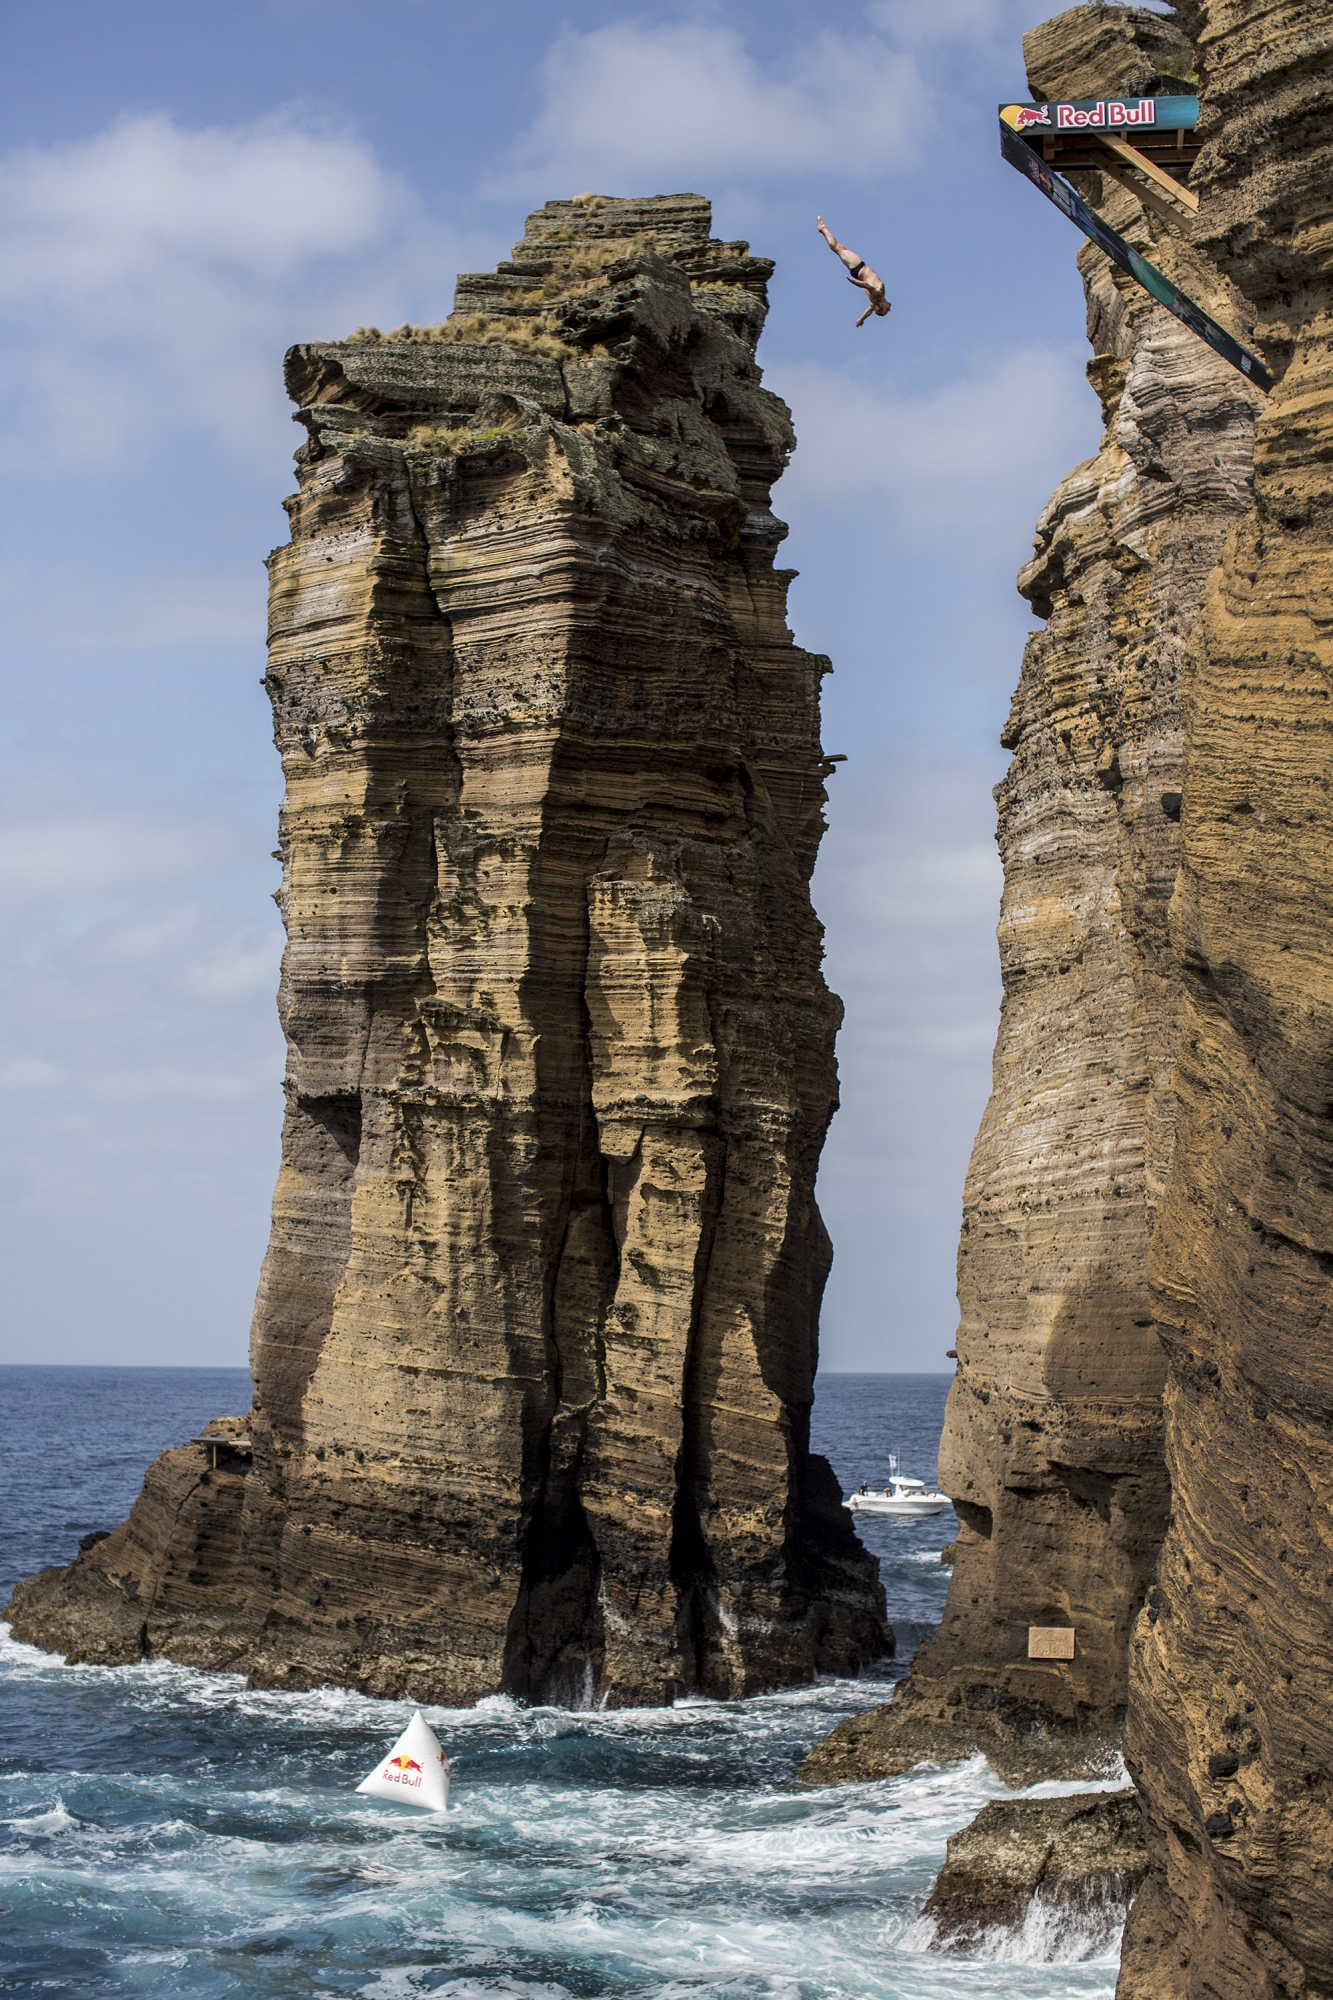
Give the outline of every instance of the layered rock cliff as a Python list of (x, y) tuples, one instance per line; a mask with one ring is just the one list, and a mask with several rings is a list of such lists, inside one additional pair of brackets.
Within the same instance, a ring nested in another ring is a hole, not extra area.
[(9, 1611), (19, 1635), (77, 1657), (119, 1659), (154, 1651), (292, 1686), (326, 1680), (457, 1703), (499, 1689), (540, 1699), (658, 1702), (694, 1686), (729, 1695), (857, 1667), (886, 1648), (883, 1596), (826, 1464), (808, 1450), (819, 1300), (830, 1256), (812, 1185), (833, 1098), (837, 1004), (824, 985), (808, 883), (823, 822), (817, 691), (827, 662), (793, 646), (768, 492), (794, 443), (787, 414), (754, 364), (771, 265), (709, 235), (708, 203), (683, 197), (548, 203), (497, 274), (463, 278), (449, 322), (292, 349), (286, 376), (305, 428), (290, 543), (272, 557), (270, 689), (287, 783), (281, 839), (286, 946), (280, 1003), (290, 1054), (282, 1167), (253, 1333), (252, 1459), (188, 1446), (159, 1460), (128, 1523), (73, 1564), (21, 1586)]
[(1130, 1765), (1145, 1798), (1155, 1866), (1126, 1933), (1121, 2000), (1266, 2000), (1333, 1993), (1333, 1301), (1333, 470), (1333, 15), (1314, 0), (1209, 0), (1185, 11), (1202, 55), (1204, 151), (1197, 166), (1198, 244), (1252, 303), (1261, 350), (1279, 381), (1257, 424), (1254, 502), (1210, 580), (1186, 679), (1187, 742), (1180, 869), (1170, 921), (1185, 997), (1176, 1079), (1177, 1140), (1149, 1263), (1170, 1364), (1165, 1403), (1173, 1517), (1152, 1599), (1136, 1630), (1131, 1666)]
[[(1013, 1780), (1101, 1771), (1122, 1741), (1129, 1633), (1150, 1585), (1169, 1508), (1161, 1426), (1165, 1359), (1146, 1273), (1147, 1247), (1171, 1158), (1182, 982), (1166, 925), (1179, 854), (1182, 765), (1181, 667), (1207, 579), (1250, 499), (1252, 426), (1259, 393), (1089, 244), (1079, 252), (1094, 358), (1087, 367), (1107, 424), (1098, 454), (1067, 476), (1046, 508), (1018, 586), (1046, 627), (1029, 640), (1003, 741), (1014, 756), (996, 799), (1005, 877), (999, 936), (1004, 992), (991, 1091), (967, 1177), (959, 1261), (958, 1373), (949, 1400), (939, 1474), (959, 1513), (960, 1532), (945, 1620), (888, 1708), (843, 1724), (804, 1768), (810, 1781), (894, 1773), (925, 1755), (962, 1756), (979, 1746)], [(1034, 97), (1190, 90), (1195, 51), (1172, 21), (1141, 9), (1078, 7), (1028, 34), (1023, 47)], [(1243, 336), (1253, 315), (1187, 227), (1107, 176), (1077, 177), (1095, 208), (1217, 317)], [(1074, 1627), (1073, 1661), (1027, 1660), (1029, 1626)]]
[[(1097, 938), (1104, 970), (1097, 1012), (1079, 994), (1051, 1033), (1033, 1013), (1026, 1047), (1002, 1028), (994, 1114), (1008, 1107), (1012, 1143), (984, 1128), (971, 1174), (960, 1276), (964, 1321), (944, 1465), (965, 1520), (948, 1620), (899, 1703), (816, 1752), (810, 1775), (870, 1775), (920, 1754), (978, 1742), (1015, 1776), (1042, 1768), (1026, 1729), (1066, 1767), (1122, 1702), (1119, 1645), (1151, 1567), (1156, 1522), (1145, 1505), (1136, 1536), (1124, 1500), (1148, 1495), (1149, 1403), (1125, 1395), (1124, 1369), (1140, 1355), (1145, 1398), (1155, 1367), (1123, 1320), (1160, 1342), (1169, 1524), (1129, 1653), (1127, 1751), (1145, 1813), (1150, 1867), (1126, 1929), (1118, 2000), (1313, 2000), (1333, 1994), (1333, 1732), (1327, 1694), (1333, 1675), (1333, 945), (1333, 15), (1312, 0), (1188, 0), (1174, 14), (1199, 66), (1203, 152), (1191, 176), (1201, 204), (1186, 236), (1151, 253), (1261, 352), (1278, 385), (1258, 409), (1251, 490), (1243, 477), (1249, 397), (1194, 345), (1181, 350), (1217, 380), (1211, 415), (1180, 377), (1169, 385), (1177, 435), (1197, 433), (1191, 473), (1182, 479), (1163, 450), (1081, 516), (1101, 534), (1144, 471), (1161, 483), (1161, 534), (1128, 539), (1119, 582), (1078, 566), (1079, 542), (1040, 544), (1027, 584), (1051, 621), (1027, 661), (1015, 721), (1015, 766), (1001, 793), (1010, 958), (1005, 1024), (1032, 993), (1032, 972), (1067, 978)], [(1021, 857), (1015, 814), (1042, 725), (1075, 757), (1080, 719), (1102, 747), (1082, 768), (1106, 785), (1122, 835), (1109, 896), (1096, 891), (1112, 849), (1087, 814), (1079, 870), (1052, 903), (1059, 858)], [(1078, 675), (1101, 660), (1135, 660), (1118, 608), (1165, 603), (1170, 549), (1187, 550), (1199, 492), (1211, 489), (1194, 555), (1180, 564), (1166, 662), (1156, 739)], [(1115, 81), (1087, 59), (1099, 40), (1139, 40), (1132, 10), (1083, 8), (1028, 38), (1038, 93), (1099, 94)], [(1023, 1601), (1037, 1618), (1075, 1626), (1079, 1652), (1038, 1697), (1033, 1669), (1014, 1666)], [(1144, 350), (1111, 343), (1092, 368), (1101, 389), (1132, 388)], [(1081, 1067), (1089, 1081), (1044, 1136), (1027, 1109)], [(1064, 1510), (1069, 1464), (1083, 1463), (1102, 1529)], [(1038, 1442), (1072, 1420), (1095, 1451), (1086, 1462)], [(1057, 687), (1063, 596), (1083, 633)], [(1031, 1216), (1065, 1194), (1042, 1251)], [(1127, 214), (1104, 185), (1093, 198), (1126, 233)], [(1174, 777), (1157, 799), (1179, 834), (1153, 828), (1151, 791)], [(1096, 253), (1083, 252), (1098, 333)], [(1093, 644), (1100, 615), (1118, 644), (1113, 655)], [(1059, 727), (1061, 687), (1084, 697)], [(1017, 948), (1050, 927), (1044, 958)], [(1086, 909), (1115, 912), (1111, 926), (1078, 921)], [(995, 1859), (978, 1820), (969, 1847)], [(1004, 1161), (1025, 1199), (1005, 1201)], [(1114, 1280), (1098, 1290), (1090, 1245)], [(1064, 47), (1078, 62), (1038, 71)], [(1004, 1365), (986, 1370), (1004, 1328)], [(1054, 1290), (1055, 1314), (1030, 1302)], [(1097, 1160), (1080, 1197), (1077, 1169)]]

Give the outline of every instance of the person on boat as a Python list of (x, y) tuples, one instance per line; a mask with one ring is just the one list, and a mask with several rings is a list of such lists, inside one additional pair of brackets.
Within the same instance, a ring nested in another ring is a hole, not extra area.
[(868, 1483), (864, 1479), (858, 1490), (859, 1493), (863, 1495), (868, 1493)]
[(884, 316), (890, 312), (891, 306), (885, 295), (884, 281), (856, 253), (838, 241), (826, 225), (822, 216), (817, 216), (818, 231), (848, 270), (848, 281), (866, 292), (870, 303), (855, 324), (859, 328), (871, 315)]

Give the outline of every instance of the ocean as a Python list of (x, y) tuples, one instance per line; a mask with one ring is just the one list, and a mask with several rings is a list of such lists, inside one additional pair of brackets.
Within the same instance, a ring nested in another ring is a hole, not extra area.
[[(240, 1677), (151, 1662), (121, 1669), (69, 1667), (0, 1633), (0, 1994), (136, 1996), (136, 2000), (328, 2000), (352, 1994), (371, 2000), (710, 2000), (1111, 2000), (1116, 1948), (1073, 1934), (994, 1939), (984, 1957), (932, 1953), (919, 1913), (953, 1832), (1004, 1789), (980, 1758), (871, 1785), (804, 1792), (791, 1783), (803, 1755), (838, 1719), (885, 1700), (915, 1645), (939, 1620), (949, 1579), (938, 1552), (956, 1528), (949, 1512), (919, 1523), (868, 1520), (861, 1532), (880, 1560), (900, 1656), (872, 1674), (733, 1703), (692, 1700), (666, 1710), (571, 1713), (491, 1698), (468, 1710), (425, 1709), (453, 1764), (451, 1811), (439, 1817), (355, 1796), (353, 1788), (406, 1723), (413, 1706), (330, 1689), (301, 1694), (247, 1691)], [(123, 1519), (154, 1453), (249, 1405), (244, 1370), (0, 1369), (0, 1602), (20, 1575), (71, 1558), (79, 1535)], [(893, 1449), (909, 1474), (933, 1481), (948, 1376), (826, 1375), (820, 1379), (813, 1433), (849, 1493), (864, 1477), (881, 1484)], [(1043, 1784), (1037, 1796), (1093, 1788)]]

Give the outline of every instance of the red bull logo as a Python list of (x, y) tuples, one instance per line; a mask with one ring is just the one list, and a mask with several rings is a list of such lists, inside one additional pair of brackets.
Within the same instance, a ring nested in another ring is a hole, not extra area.
[(404, 1754), (400, 1754), (387, 1760), (382, 1776), (389, 1781), (416, 1787), (420, 1785), (422, 1766), (418, 1761)]
[(1020, 133), (1032, 126), (1050, 127), (1049, 107), (1018, 104), (1011, 104), (1000, 107), (1000, 117), (1010, 128)]

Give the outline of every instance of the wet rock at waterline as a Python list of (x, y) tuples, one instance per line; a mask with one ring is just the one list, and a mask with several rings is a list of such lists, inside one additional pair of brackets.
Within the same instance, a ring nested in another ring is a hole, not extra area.
[(948, 1840), (948, 1859), (922, 1912), (931, 1948), (974, 1956), (995, 1955), (1022, 1947), (1025, 1957), (1053, 1959), (1090, 1956), (1105, 1950), (1119, 1934), (1132, 1898), (1146, 1872), (1148, 1860), (1140, 1807), (1134, 1792), (1130, 1791), (1056, 1798), (990, 1801), (968, 1826)]
[(802, 1783), (820, 1785), (871, 1782), (903, 1775), (923, 1762), (950, 1762), (972, 1755), (974, 1737), (983, 1737), (985, 1756), (998, 1776), (1015, 1788), (1057, 1779), (1105, 1780), (1121, 1768), (1118, 1752), (1100, 1735), (1091, 1731), (1073, 1739), (1068, 1732), (1048, 1730), (1046, 1712), (983, 1682), (968, 1682), (941, 1695), (909, 1677), (898, 1684), (891, 1703), (847, 1719), (811, 1750), (797, 1775)]
[(821, 933), (807, 893), (826, 801), (817, 695), (828, 662), (792, 644), (769, 491), (794, 443), (788, 413), (754, 363), (772, 265), (710, 235), (708, 202), (691, 196), (548, 203), (497, 273), (463, 278), (450, 322), (293, 348), (286, 376), (305, 431), (288, 545), (272, 556), (269, 686), (286, 777), (280, 901), (288, 933), (280, 1002), (290, 1052), (283, 1160), (253, 1334), (252, 1459), (214, 1466), (201, 1445), (164, 1454), (127, 1523), (76, 1562), (21, 1585), (10, 1609), (16, 1634), (79, 1659), (124, 1660), (148, 1651), (283, 1687), (333, 1682), (456, 1704), (499, 1690), (540, 1700), (657, 1703), (696, 1686), (727, 1697), (857, 1668), (890, 1647), (875, 1564), (857, 1542), (830, 1469), (808, 1446), (819, 1304), (830, 1252), (812, 1190), (835, 1091), (836, 1002), (820, 976)]

